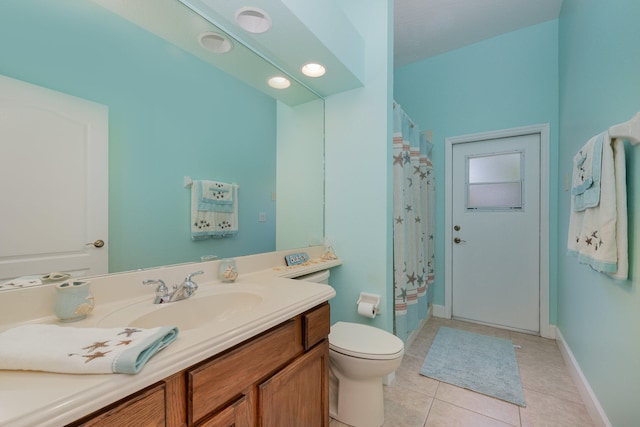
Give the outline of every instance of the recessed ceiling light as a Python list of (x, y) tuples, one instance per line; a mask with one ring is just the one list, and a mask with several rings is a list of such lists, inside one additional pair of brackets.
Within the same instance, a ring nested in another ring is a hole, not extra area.
[(303, 66), (301, 70), (304, 75), (311, 77), (319, 77), (323, 76), (326, 72), (326, 70), (324, 66), (320, 64), (316, 63), (308, 63)]
[(200, 45), (207, 50), (216, 53), (225, 53), (230, 51), (233, 47), (233, 43), (226, 37), (218, 33), (212, 32), (206, 32), (201, 34), (198, 38)]
[(276, 77), (271, 77), (268, 81), (269, 86), (270, 86), (276, 89), (284, 89), (288, 88), (291, 84), (289, 80), (287, 78), (280, 76), (274, 76)]
[(257, 34), (267, 32), (272, 26), (272, 21), (266, 12), (260, 9), (252, 7), (244, 7), (237, 10), (235, 14), (235, 20), (240, 27), (249, 32)]

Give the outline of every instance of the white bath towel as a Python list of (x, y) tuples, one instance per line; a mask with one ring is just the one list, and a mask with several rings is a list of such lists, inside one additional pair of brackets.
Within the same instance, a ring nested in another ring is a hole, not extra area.
[(572, 196), (568, 238), (568, 253), (577, 256), (579, 261), (590, 266), (597, 271), (606, 273), (617, 279), (625, 280), (628, 274), (626, 176), (624, 145), (623, 140), (617, 139), (611, 142), (607, 136), (604, 140), (602, 150), (602, 158), (600, 202), (597, 206), (578, 211), (574, 210), (574, 200)]
[(152, 356), (174, 341), (177, 337), (178, 331), (176, 327), (161, 327), (146, 329), (132, 327), (112, 328), (87, 328), (67, 327), (49, 324), (29, 324), (19, 326), (0, 333), (0, 369), (9, 370), (29, 370), (76, 374), (91, 374), (116, 373), (137, 374)]
[[(231, 192), (230, 197), (223, 191), (225, 202), (230, 200), (232, 201), (231, 210), (220, 211), (220, 209), (213, 209), (213, 206), (223, 207), (228, 205), (218, 205), (214, 203), (203, 202), (201, 188), (206, 188), (206, 184), (201, 186), (198, 181), (194, 181), (192, 185), (191, 196), (191, 234), (192, 240), (200, 240), (215, 237), (223, 237), (235, 235), (238, 231), (238, 184), (228, 184)], [(201, 203), (205, 203), (204, 208)]]

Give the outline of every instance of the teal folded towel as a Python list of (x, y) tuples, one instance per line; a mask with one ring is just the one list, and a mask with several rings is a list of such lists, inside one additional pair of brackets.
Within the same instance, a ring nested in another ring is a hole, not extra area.
[(221, 212), (233, 212), (233, 188), (232, 184), (223, 183), (219, 182), (202, 180), (197, 180), (195, 183), (198, 193), (198, 211)]
[(605, 132), (591, 138), (579, 151), (574, 157), (574, 164), (571, 193), (574, 199), (574, 211), (581, 211), (598, 206), (600, 202), (600, 198), (602, 159), (603, 144), (610, 144), (610, 140), (607, 133)]
[(23, 370), (44, 371), (74, 374), (91, 374), (114, 373), (137, 374), (151, 357), (174, 341), (179, 333), (177, 327), (168, 326), (145, 329), (133, 327), (111, 328), (82, 328), (43, 324), (30, 324), (16, 327), (0, 333), (0, 370)]

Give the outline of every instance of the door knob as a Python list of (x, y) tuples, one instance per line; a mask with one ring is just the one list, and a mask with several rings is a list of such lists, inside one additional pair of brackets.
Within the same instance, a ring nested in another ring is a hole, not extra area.
[(93, 246), (97, 248), (99, 248), (103, 247), (105, 243), (103, 240), (99, 239), (93, 242), (87, 243), (86, 246)]
[(460, 237), (455, 237), (454, 239), (454, 243), (458, 244), (462, 242), (466, 242), (466, 241), (459, 238)]
[(454, 228), (455, 231), (460, 231), (461, 227), (459, 225), (455, 225)]

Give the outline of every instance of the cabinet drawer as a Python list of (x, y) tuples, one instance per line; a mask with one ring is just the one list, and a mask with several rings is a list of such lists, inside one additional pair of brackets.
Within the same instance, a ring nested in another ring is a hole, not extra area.
[(305, 351), (309, 349), (327, 337), (330, 332), (330, 307), (328, 303), (322, 305), (302, 315), (303, 323), (303, 342)]
[(97, 427), (150, 426), (165, 426), (165, 389), (164, 384), (159, 384), (144, 391), (123, 400), (103, 411), (72, 424), (73, 427), (83, 426), (90, 427)]
[(230, 400), (242, 394), (248, 385), (255, 383), (291, 360), (302, 352), (301, 330), (300, 319), (291, 320), (253, 340), (215, 359), (187, 372), (188, 410), (188, 418), (189, 424), (195, 423), (208, 414), (219, 408)]

